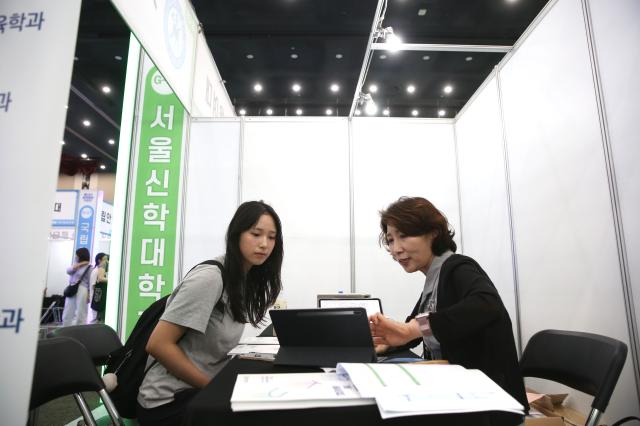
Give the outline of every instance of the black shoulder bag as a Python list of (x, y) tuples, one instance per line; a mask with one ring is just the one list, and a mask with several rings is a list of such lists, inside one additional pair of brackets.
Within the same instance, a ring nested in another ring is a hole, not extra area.
[(82, 281), (86, 274), (90, 268), (91, 265), (87, 265), (86, 269), (85, 270), (78, 281), (74, 284), (70, 284), (64, 289), (63, 294), (66, 297), (74, 297), (77, 293), (79, 285)]

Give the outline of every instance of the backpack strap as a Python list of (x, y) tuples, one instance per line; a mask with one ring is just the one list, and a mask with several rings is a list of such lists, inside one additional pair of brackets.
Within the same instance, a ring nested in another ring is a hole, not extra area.
[(225, 274), (226, 276), (225, 270), (223, 264), (216, 260), (206, 260), (196, 265), (188, 271), (185, 277), (190, 273), (197, 267), (201, 265), (211, 265), (216, 266), (220, 269), (223, 283), (223, 288), (219, 299), (213, 308), (217, 310), (221, 313), (224, 313), (225, 305), (222, 299), (226, 285), (226, 279)]

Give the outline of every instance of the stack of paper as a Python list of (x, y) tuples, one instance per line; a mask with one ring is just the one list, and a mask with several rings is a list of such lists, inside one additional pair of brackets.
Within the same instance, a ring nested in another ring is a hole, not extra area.
[(375, 399), (383, 419), (402, 416), (429, 414), (458, 413), (484, 411), (504, 411), (522, 414), (524, 409), (521, 404), (479, 370), (469, 370), (457, 365), (382, 364), (344, 363), (338, 364), (337, 373), (349, 378), (363, 397), (371, 397)]
[(232, 349), (227, 355), (237, 355), (244, 358), (256, 359), (268, 361), (273, 361), (279, 349), (279, 343), (276, 337), (243, 337), (237, 346)]
[(362, 405), (376, 404), (373, 398), (362, 398), (351, 382), (346, 378), (333, 373), (293, 373), (289, 374), (239, 374), (237, 378), (231, 399), (231, 407), (233, 411), (269, 410)]
[(383, 419), (402, 416), (487, 411), (504, 411), (523, 414), (523, 406), (479, 370), (468, 370), (460, 366), (454, 365), (386, 364), (340, 363), (335, 373), (257, 374), (238, 374), (231, 401), (232, 411), (268, 410), (377, 404)]

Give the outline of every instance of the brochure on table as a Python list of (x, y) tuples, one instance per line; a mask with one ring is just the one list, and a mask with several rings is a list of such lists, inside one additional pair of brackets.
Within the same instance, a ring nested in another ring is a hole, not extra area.
[(257, 374), (240, 374), (237, 379), (231, 400), (232, 410), (236, 411), (285, 409), (377, 404), (383, 419), (402, 416), (489, 411), (504, 411), (523, 414), (523, 406), (479, 370), (469, 370), (456, 365), (390, 364), (340, 363), (335, 373)]

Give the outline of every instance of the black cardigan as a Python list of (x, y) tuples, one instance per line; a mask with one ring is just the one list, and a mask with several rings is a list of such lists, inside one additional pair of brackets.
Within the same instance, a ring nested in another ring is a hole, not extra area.
[[(436, 312), (430, 314), (430, 324), (433, 334), (440, 343), (443, 358), (454, 364), (458, 364), (470, 369), (478, 369), (482, 371), (528, 409), (523, 379), (519, 369), (515, 342), (510, 318), (495, 287), (488, 276), (474, 260), (466, 256), (454, 254), (443, 263), (440, 271)], [(421, 297), (407, 321), (417, 316)], [(417, 339), (409, 344), (411, 348), (423, 340)]]

